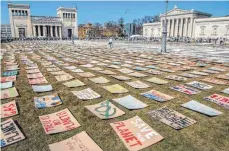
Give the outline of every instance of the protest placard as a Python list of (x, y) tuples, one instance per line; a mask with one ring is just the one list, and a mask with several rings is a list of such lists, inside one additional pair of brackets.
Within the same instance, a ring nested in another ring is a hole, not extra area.
[(191, 81), (193, 82), (186, 83), (186, 84), (199, 89), (203, 90), (207, 90), (213, 88), (213, 86), (209, 85), (208, 84), (196, 81)]
[(101, 97), (101, 96), (90, 88), (88, 88), (83, 90), (77, 91), (72, 91), (72, 93), (78, 97), (78, 98), (83, 100), (94, 99)]
[(184, 85), (180, 84), (181, 85), (174, 86), (169, 88), (183, 93), (190, 95), (192, 95), (200, 93), (201, 91), (198, 90), (190, 87), (188, 87)]
[(168, 82), (169, 81), (163, 80), (161, 79), (156, 77), (152, 77), (152, 78), (146, 80), (146, 81), (151, 82), (157, 84), (167, 84)]
[(16, 101), (15, 100), (1, 105), (0, 104), (1, 108), (1, 113), (0, 114), (1, 118), (4, 118), (13, 116), (18, 114), (17, 105), (16, 106)]
[(130, 82), (126, 82), (127, 84), (134, 88), (138, 89), (149, 88), (149, 85), (146, 84), (138, 80), (136, 81)]
[(71, 88), (76, 87), (84, 86), (85, 84), (79, 80), (77, 79), (75, 80), (63, 83), (64, 85)]
[(15, 87), (11, 87), (13, 88), (9, 88), (7, 89), (1, 90), (1, 99), (5, 99), (9, 98), (16, 97), (19, 95)]
[(118, 84), (113, 84), (115, 85), (104, 86), (102, 87), (111, 93), (124, 93), (128, 92), (128, 90), (124, 88), (120, 85)]
[(229, 97), (227, 97), (217, 94), (213, 94), (209, 96), (204, 98), (205, 100), (215, 103), (228, 109), (229, 109)]
[(16, 75), (14, 76), (1, 77), (1, 83), (12, 81), (12, 82), (15, 81), (16, 81)]
[(155, 90), (151, 90), (143, 93), (140, 94), (150, 99), (151, 99), (155, 100), (159, 102), (164, 102), (175, 98), (171, 96), (160, 92)]
[(110, 81), (103, 77), (98, 77), (94, 78), (92, 78), (88, 79), (95, 83), (100, 84), (102, 84), (110, 82)]
[(13, 86), (13, 82), (11, 81), (7, 82), (5, 82), (0, 84), (0, 88), (3, 89), (11, 88)]
[(60, 105), (62, 104), (62, 100), (60, 98), (57, 93), (53, 93), (53, 94), (40, 97), (34, 97), (34, 99), (35, 107), (40, 109), (41, 108), (53, 107), (54, 106)]
[(31, 79), (27, 79), (29, 80), (29, 84), (33, 85), (40, 84), (44, 84), (48, 83), (48, 82), (45, 77), (40, 77), (42, 78)]

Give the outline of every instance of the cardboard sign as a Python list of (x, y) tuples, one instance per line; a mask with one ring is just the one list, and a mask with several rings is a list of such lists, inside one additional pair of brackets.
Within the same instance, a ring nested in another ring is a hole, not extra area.
[(55, 72), (49, 72), (53, 75), (63, 75), (68, 74), (66, 72), (62, 71), (57, 71)]
[(159, 68), (158, 70), (170, 73), (174, 73), (175, 71), (167, 69)]
[(16, 75), (14, 76), (1, 77), (1, 83), (12, 81), (16, 81)]
[(77, 134), (72, 137), (62, 141), (55, 143), (49, 145), (49, 149), (52, 151), (102, 151), (102, 150), (90, 137), (85, 131), (84, 131)]
[(5, 89), (10, 88), (13, 86), (13, 82), (11, 81), (7, 82), (5, 82), (0, 84), (1, 89)]
[(78, 97), (78, 98), (83, 100), (94, 99), (102, 97), (101, 96), (90, 88), (88, 88), (83, 90), (77, 91), (72, 91), (72, 93)]
[(40, 109), (41, 108), (53, 107), (54, 106), (61, 105), (62, 103), (62, 101), (59, 97), (57, 93), (55, 93), (50, 95), (39, 97), (34, 97), (34, 99), (35, 107)]
[(111, 102), (107, 100), (105, 101), (104, 101), (94, 105), (85, 106), (86, 108), (94, 114), (101, 119), (109, 119), (117, 117), (122, 115), (126, 113), (124, 112), (111, 103)]
[(99, 72), (104, 74), (107, 75), (115, 75), (116, 73), (109, 70), (102, 70), (104, 71), (99, 71)]
[(152, 74), (157, 75), (163, 74), (161, 73), (164, 73), (157, 70), (152, 69), (145, 72)]
[(102, 87), (111, 93), (125, 93), (129, 91), (118, 84), (113, 84), (115, 85), (105, 86)]
[(220, 73), (220, 72), (212, 70), (202, 70), (202, 72), (204, 72), (212, 74), (216, 74)]
[(163, 84), (167, 84), (169, 82), (165, 80), (163, 80), (161, 79), (156, 77), (152, 77), (152, 78), (146, 80), (146, 81), (151, 82), (157, 84), (161, 84), (159, 85)]
[(144, 103), (130, 95), (127, 95), (127, 96), (119, 98), (113, 99), (112, 100), (118, 103), (126, 108), (131, 110), (134, 109), (139, 109), (147, 107), (148, 105)]
[(135, 67), (134, 69), (138, 71), (143, 71), (147, 70), (147, 68), (139, 67)]
[(81, 69), (75, 69), (70, 71), (72, 71), (73, 72), (78, 73), (82, 73), (85, 72)]
[(134, 88), (138, 89), (149, 88), (149, 85), (146, 84), (138, 80), (136, 81), (130, 82), (126, 82), (127, 84)]
[(91, 70), (96, 71), (102, 71), (104, 69), (97, 67), (92, 67), (94, 68), (90, 68)]
[(187, 78), (196, 78), (200, 76), (188, 73), (184, 73), (180, 74), (180, 75)]
[(182, 84), (175, 86), (174, 87), (170, 87), (170, 89), (172, 89), (186, 94), (191, 95), (197, 94), (201, 92), (201, 91), (198, 90), (190, 87), (188, 87), (184, 85), (180, 85)]
[(210, 75), (208, 73), (196, 71), (192, 71), (194, 72), (191, 72), (191, 74), (203, 76), (205, 76)]
[(174, 75), (170, 75), (165, 78), (177, 81), (186, 81), (187, 79), (187, 78), (179, 76)]
[(174, 110), (170, 109), (167, 107), (162, 107), (162, 108), (148, 112), (148, 115), (154, 119), (164, 123), (172, 127), (177, 130), (179, 130), (194, 124), (196, 123), (196, 121), (185, 116), (179, 113)]
[(13, 120), (14, 119), (9, 119), (3, 122), (1, 122), (1, 147), (7, 146), (11, 144), (15, 143), (24, 139), (25, 139), (25, 137), (18, 127)]
[(84, 86), (85, 84), (79, 80), (77, 79), (75, 80), (63, 83), (64, 85), (71, 88), (76, 87)]
[(76, 119), (73, 116), (68, 109), (65, 109), (54, 113), (41, 116), (39, 116), (39, 118), (44, 129), (46, 134), (52, 134), (67, 131), (80, 127), (80, 125)]
[(107, 68), (119, 69), (122, 67), (115, 65), (110, 65), (106, 67), (109, 67)]
[(224, 79), (225, 80), (229, 80), (229, 76), (227, 75), (220, 74), (222, 75), (218, 75), (217, 78)]
[(223, 113), (219, 111), (205, 105), (198, 102), (194, 100), (192, 100), (188, 102), (181, 105), (181, 106), (194, 111), (210, 116), (217, 116)]
[(118, 76), (111, 76), (114, 78), (118, 80), (123, 81), (130, 80), (131, 78), (124, 76), (120, 76), (116, 75)]
[(133, 73), (128, 74), (129, 76), (138, 77), (146, 77), (147, 75), (137, 72), (133, 72)]
[(90, 72), (84, 72), (82, 73), (78, 73), (79, 76), (86, 78), (94, 77), (95, 75)]
[(18, 71), (16, 70), (14, 71), (9, 71), (3, 72), (3, 76), (5, 77), (18, 75)]
[(209, 68), (209, 70), (212, 70), (221, 72), (225, 72), (227, 70), (220, 68), (214, 67), (210, 67), (212, 68)]
[(160, 92), (155, 90), (151, 90), (144, 93), (142, 93), (140, 94), (150, 99), (152, 99), (160, 102), (164, 102), (175, 98), (171, 96)]
[(19, 95), (15, 87), (11, 87), (13, 88), (9, 88), (7, 89), (1, 90), (1, 99), (5, 99), (9, 98), (16, 97)]
[(16, 102), (14, 101), (13, 101), (0, 105), (1, 107), (1, 113), (0, 114), (1, 118), (4, 118), (13, 116), (18, 114), (17, 105), (16, 107)]
[(205, 78), (200, 80), (211, 83), (220, 85), (224, 85), (229, 84), (227, 83), (229, 82), (220, 80), (213, 78)]
[(229, 88), (226, 89), (220, 92), (222, 92), (228, 94), (229, 94)]
[(118, 122), (110, 123), (111, 126), (122, 141), (126, 147), (129, 151), (137, 151), (152, 145), (162, 140), (163, 138), (162, 136), (153, 129), (146, 123), (140, 118), (137, 116), (134, 117), (127, 120)]
[(110, 82), (110, 81), (103, 77), (98, 77), (94, 78), (92, 78), (88, 79), (95, 83), (100, 84), (102, 84)]
[(211, 102), (215, 103), (228, 109), (229, 109), (229, 97), (221, 96), (223, 95), (214, 94), (212, 95), (204, 98), (204, 99)]
[(76, 68), (78, 67), (72, 66), (66, 66), (68, 67), (63, 67), (70, 70), (78, 69)]
[(37, 73), (33, 74), (27, 74), (27, 78), (32, 79), (38, 78), (42, 78), (43, 77), (42, 73)]
[(40, 73), (40, 70), (38, 69), (34, 69), (30, 70), (26, 70), (27, 74)]
[(61, 75), (55, 76), (55, 77), (57, 81), (65, 81), (75, 78), (69, 74), (64, 74), (66, 75)]
[(41, 77), (43, 78), (29, 79), (29, 84), (33, 85), (40, 84), (44, 84), (48, 83), (48, 82), (45, 77)]
[(127, 74), (134, 72), (134, 71), (127, 68), (124, 68), (117, 70), (122, 73)]
[(32, 85), (32, 88), (34, 92), (46, 92), (54, 90), (53, 89), (51, 85)]
[(203, 83), (196, 81), (191, 81), (193, 82), (186, 83), (186, 84), (199, 89), (203, 90), (207, 90), (212, 88), (214, 87), (205, 83)]

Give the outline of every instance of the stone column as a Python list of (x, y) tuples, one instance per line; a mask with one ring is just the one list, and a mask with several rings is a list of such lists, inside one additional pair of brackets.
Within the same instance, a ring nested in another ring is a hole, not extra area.
[(179, 18), (177, 18), (176, 21), (176, 26), (175, 33), (175, 37), (179, 36), (178, 35), (178, 30)]
[(58, 28), (57, 30), (58, 26), (55, 26), (55, 36), (58, 37)]
[(189, 37), (192, 37), (193, 25), (193, 19), (192, 17), (189, 25)]
[(33, 26), (33, 36), (36, 37), (36, 26)]
[(46, 26), (44, 24), (43, 29), (43, 36), (46, 37), (47, 37), (46, 32)]
[(183, 35), (183, 18), (181, 18), (181, 22), (179, 32), (180, 37), (184, 36)]
[(174, 35), (173, 36), (174, 30), (174, 19), (170, 20), (172, 21), (171, 28), (171, 32), (170, 36), (173, 37)]
[(40, 27), (39, 25), (37, 26), (38, 30), (38, 36), (41, 36)]
[(59, 35), (61, 39), (62, 37), (62, 26), (59, 26)]
[(170, 19), (168, 19), (167, 28), (167, 36), (171, 35), (170, 34)]
[(187, 30), (188, 24), (188, 18), (185, 18), (184, 33), (184, 36), (187, 37), (188, 29)]
[(50, 26), (50, 36), (53, 37), (53, 28), (54, 27)]

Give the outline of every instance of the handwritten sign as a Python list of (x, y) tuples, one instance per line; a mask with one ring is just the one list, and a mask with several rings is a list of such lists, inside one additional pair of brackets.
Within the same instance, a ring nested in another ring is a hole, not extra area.
[(220, 91), (226, 94), (229, 94), (229, 88), (225, 89), (222, 91)]
[(64, 110), (59, 111), (55, 113), (50, 114), (41, 116), (39, 116), (39, 118), (44, 129), (46, 134), (52, 134), (67, 131), (80, 127), (80, 125), (76, 119), (73, 116), (68, 109), (64, 109)]
[(11, 87), (13, 88), (9, 88), (7, 89), (1, 90), (1, 99), (5, 99), (15, 97), (19, 95), (15, 87)]
[(1, 107), (1, 113), (0, 114), (1, 118), (4, 118), (13, 116), (18, 114), (17, 105), (16, 107), (16, 102), (14, 101), (13, 101), (0, 105)]
[(34, 101), (36, 109), (37, 108), (42, 108), (51, 107), (59, 105), (63, 104), (62, 103), (62, 101), (59, 97), (57, 93), (55, 93), (50, 95), (39, 97), (34, 97)]
[(164, 138), (163, 137), (153, 129), (140, 118), (137, 116), (134, 117), (127, 120), (111, 123), (110, 124), (111, 126), (117, 134), (124, 144), (129, 151), (137, 151), (147, 147), (160, 141)]
[(8, 82), (13, 81), (11, 82), (15, 81), (16, 81), (16, 75), (14, 76), (1, 77), (1, 83), (6, 82)]
[(165, 78), (177, 81), (186, 81), (187, 79), (187, 78), (175, 75), (170, 75)]
[(36, 73), (32, 74), (27, 74), (27, 78), (32, 79), (38, 78), (42, 78), (43, 77), (42, 73)]
[(95, 83), (100, 84), (106, 83), (110, 82), (110, 81), (103, 77), (98, 77), (94, 78), (92, 78), (88, 79)]
[(12, 71), (9, 71), (3, 72), (3, 76), (5, 77), (10, 76), (14, 76), (18, 74), (18, 71), (16, 70)]
[(150, 116), (154, 119), (164, 123), (174, 128), (175, 129), (179, 130), (194, 124), (196, 121), (185, 116), (173, 110), (166, 107), (162, 107), (162, 108), (148, 112), (149, 117)]
[(39, 84), (43, 84), (48, 83), (48, 82), (45, 77), (40, 77), (42, 78), (30, 79), (29, 80), (29, 84), (34, 85)]
[(70, 87), (78, 87), (86, 85), (85, 84), (79, 80), (76, 79), (76, 80), (71, 81), (63, 83), (65, 86)]
[(125, 93), (129, 91), (118, 84), (113, 84), (115, 85), (105, 86), (102, 87), (111, 93)]
[(129, 82), (125, 82), (132, 87), (138, 89), (147, 88), (150, 86), (138, 80), (137, 81)]
[(212, 88), (214, 87), (205, 83), (203, 83), (196, 81), (191, 81), (193, 82), (186, 83), (186, 84), (199, 89), (203, 90), (207, 90)]
[(150, 82), (157, 84), (161, 84), (159, 85), (163, 84), (167, 84), (169, 82), (165, 80), (163, 80), (161, 79), (156, 77), (152, 77), (152, 78), (146, 80), (149, 82)]
[(220, 85), (224, 85), (229, 84), (227, 83), (229, 82), (220, 80), (213, 78), (205, 78), (200, 80), (211, 83)]
[(72, 93), (78, 97), (78, 98), (83, 100), (94, 99), (101, 97), (101, 96), (90, 88), (88, 88), (83, 90), (77, 91), (72, 91)]
[(27, 70), (25, 71), (29, 74), (37, 73), (40, 73), (40, 70), (38, 69), (33, 69), (29, 70)]
[(65, 81), (75, 78), (69, 74), (65, 74), (63, 75), (59, 75), (54, 77), (58, 80), (56, 81)]
[(128, 74), (129, 76), (138, 77), (146, 77), (147, 75), (137, 72), (133, 72), (133, 73)]
[(198, 90), (190, 87), (188, 87), (184, 85), (180, 85), (182, 84), (175, 86), (174, 87), (170, 87), (170, 89), (172, 89), (186, 94), (191, 95), (197, 94), (201, 92), (201, 91)]
[(9, 119), (1, 123), (1, 147), (7, 146), (11, 144), (15, 143), (24, 139), (25, 139), (25, 137), (18, 127), (13, 120), (14, 119)]
[(151, 90), (144, 93), (142, 93), (140, 94), (150, 99), (152, 99), (160, 102), (164, 102), (175, 98), (171, 96), (160, 92), (155, 90)]
[(101, 119), (108, 119), (117, 117), (122, 115), (126, 113), (124, 112), (111, 103), (111, 102), (107, 100), (105, 101), (104, 101), (94, 105), (85, 106), (86, 108), (94, 114)]
[(229, 97), (226, 97), (218, 94), (214, 94), (212, 95), (211, 95), (207, 97), (204, 98), (205, 100), (215, 103), (228, 109), (229, 109)]
[(79, 76), (86, 78), (94, 77), (95, 75), (90, 72), (84, 72), (82, 73), (78, 73)]
[(122, 73), (127, 74), (134, 72), (134, 71), (127, 68), (124, 68), (117, 70)]

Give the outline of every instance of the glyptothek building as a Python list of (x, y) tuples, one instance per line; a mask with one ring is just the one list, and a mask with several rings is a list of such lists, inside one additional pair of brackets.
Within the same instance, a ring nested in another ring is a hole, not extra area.
[(78, 38), (78, 32), (77, 13), (77, 9), (75, 8), (71, 8), (59, 7), (57, 10), (57, 16), (35, 16), (31, 15), (30, 6), (31, 5), (25, 4), (14, 4), (10, 3), (8, 4), (11, 33), (12, 37), (17, 38), (24, 37), (22, 38), (29, 37), (45, 37), (66, 38), (72, 38), (70, 37)]

